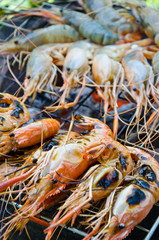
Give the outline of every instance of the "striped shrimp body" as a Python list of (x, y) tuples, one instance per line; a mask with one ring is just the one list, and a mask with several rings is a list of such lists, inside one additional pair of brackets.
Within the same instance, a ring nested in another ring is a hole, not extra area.
[[(5, 232), (6, 237), (14, 225), (21, 230), (28, 221), (30, 216), (34, 216), (39, 213), (44, 209), (45, 205), (45, 201), (50, 198), (57, 195), (66, 188), (66, 186), (80, 176), (90, 165), (94, 163), (99, 156), (106, 149), (106, 145), (111, 141), (112, 133), (108, 126), (96, 119), (92, 119), (87, 117), (75, 116), (75, 124), (82, 128), (88, 130), (88, 133), (82, 133), (85, 134), (75, 138), (67, 143), (63, 142), (63, 144), (58, 146), (58, 141), (55, 141), (52, 148), (39, 156), (39, 151), (32, 157), (37, 159), (36, 164), (28, 171), (28, 175), (32, 171), (32, 176), (29, 182), (26, 186), (30, 186), (35, 180), (36, 184), (37, 185), (33, 184), (33, 189), (30, 190), (27, 199), (28, 199), (22, 208), (18, 215), (11, 219)], [(26, 171), (23, 175), (27, 175)], [(28, 218), (25, 216), (28, 215)], [(21, 222), (24, 221), (24, 224)]]
[[(159, 199), (159, 163), (151, 156), (147, 153), (139, 149), (135, 148), (129, 148), (130, 154), (131, 152), (132, 157), (136, 162), (136, 166), (134, 169), (134, 174), (130, 177), (131, 181), (127, 183), (129, 184), (124, 184), (122, 189), (115, 193), (114, 200), (115, 200), (111, 207), (112, 208), (111, 212), (111, 216), (105, 225), (97, 235), (94, 239), (115, 240), (120, 240), (126, 237), (136, 225), (140, 223), (147, 215), (153, 206)], [(104, 217), (108, 214), (108, 205), (107, 208), (103, 209), (103, 216), (101, 211), (98, 215), (102, 217), (99, 221), (104, 222)], [(85, 240), (90, 238), (85, 237)]]
[(8, 153), (13, 149), (14, 150), (28, 147), (34, 145), (43, 141), (57, 133), (60, 127), (60, 123), (57, 120), (49, 118), (47, 119), (43, 119), (29, 124), (23, 127), (17, 129), (7, 134), (3, 134), (0, 138), (0, 155), (4, 155)]
[(70, 26), (66, 25), (62, 25), (60, 24), (58, 25), (54, 25), (44, 28), (35, 30), (25, 36), (21, 36), (14, 38), (9, 41), (5, 43), (1, 43), (0, 46), (0, 53), (4, 54), (5, 53), (17, 52), (24, 51), (31, 51), (37, 46), (49, 43), (64, 43), (73, 42), (79, 40), (79, 35), (75, 29)]
[[(62, 74), (64, 82), (62, 87), (61, 87), (60, 91), (64, 91), (63, 92), (58, 102), (59, 102), (58, 106), (53, 106), (54, 104), (51, 106), (47, 107), (48, 110), (54, 110), (71, 107), (78, 103), (78, 101), (83, 91), (85, 86), (85, 82), (86, 74), (90, 71), (89, 62), (92, 59), (96, 49), (98, 49), (100, 46), (89, 42), (84, 40), (85, 41), (78, 41), (72, 44), (65, 58), (63, 68), (63, 72)], [(72, 88), (78, 88), (79, 85), (83, 85), (81, 89), (77, 95), (74, 101), (70, 103), (66, 103), (66, 99), (69, 95)]]
[(124, 36), (123, 40), (126, 41), (134, 41), (140, 39), (141, 39), (141, 34), (140, 36), (139, 32), (140, 28), (138, 23), (137, 25), (136, 20), (134, 16), (126, 10), (126, 8), (119, 6), (116, 10), (113, 5), (114, 5), (118, 4), (109, 0), (101, 1), (96, 2), (98, 1), (91, 0), (93, 1), (79, 1), (79, 2), (83, 7), (88, 14), (89, 12), (89, 15), (93, 16), (93, 18), (103, 26), (107, 28), (112, 30), (120, 36)]
[(74, 223), (76, 218), (80, 213), (80, 212), (85, 210), (89, 208), (93, 204), (102, 199), (107, 197), (115, 188), (123, 182), (124, 178), (133, 168), (133, 162), (128, 149), (119, 143), (111, 139), (108, 144), (106, 150), (100, 155), (98, 160), (101, 162), (101, 165), (96, 165), (90, 168), (85, 175), (81, 181), (81, 182), (77, 188), (65, 202), (60, 208), (59, 212), (58, 212), (50, 226), (45, 232), (49, 233), (45, 239), (49, 240), (54, 229), (56, 227), (67, 222), (72, 219), (72, 226)]
[(68, 49), (71, 45), (71, 43), (57, 44), (50, 44), (52, 43), (48, 44), (42, 45), (37, 48), (36, 48), (31, 52), (27, 65), (26, 72), (26, 76), (24, 82), (24, 93), (23, 100), (26, 100), (29, 96), (33, 95), (32, 99), (32, 103), (34, 100), (37, 92), (41, 93), (45, 87), (53, 91), (53, 83), (56, 77), (57, 69), (58, 68), (54, 65), (63, 65), (64, 59), (64, 55), (67, 53)]
[(0, 93), (0, 133), (4, 133), (8, 131), (8, 132), (14, 129), (14, 128), (18, 128), (21, 125), (25, 123), (30, 119), (30, 115), (24, 103), (23, 103), (16, 97), (10, 94), (6, 93)]
[(117, 133), (118, 127), (118, 114), (117, 107), (118, 109), (117, 102), (119, 89), (119, 85), (123, 84), (124, 78), (124, 71), (122, 65), (118, 62), (112, 59), (107, 56), (102, 48), (96, 53), (96, 54), (93, 59), (92, 66), (92, 71), (93, 79), (96, 84), (96, 88), (99, 96), (103, 99), (104, 103), (104, 119), (106, 122), (106, 117), (108, 110), (108, 108), (109, 104), (110, 104), (115, 114), (114, 119), (113, 132), (115, 138)]
[[(95, 43), (103, 45), (112, 44), (119, 40), (120, 36), (109, 29), (108, 30), (95, 20), (92, 19), (92, 18), (85, 14), (80, 12), (64, 9), (58, 8), (57, 6), (53, 6), (48, 12), (48, 16), (49, 16), (51, 11), (54, 14), (52, 17), (53, 19), (55, 14), (56, 17), (56, 15), (60, 17), (63, 22), (72, 26), (81, 34), (81, 36)], [(41, 10), (41, 15), (43, 15), (43, 10)], [(46, 16), (46, 11), (44, 11), (44, 16)]]
[(95, 14), (95, 20), (96, 20), (103, 26), (107, 28), (111, 29), (118, 34), (121, 35), (125, 36), (127, 34), (133, 33), (133, 34), (138, 31), (139, 31), (139, 26), (135, 21), (135, 17), (130, 14), (126, 9), (122, 8), (115, 10), (115, 9), (111, 7), (105, 6), (104, 8), (99, 11), (98, 10)]
[(143, 105), (146, 111), (147, 106), (147, 103), (151, 104), (149, 100), (150, 92), (154, 98), (155, 99), (156, 99), (156, 95), (154, 91), (154, 77), (153, 73), (152, 68), (148, 63), (146, 58), (145, 58), (143, 54), (142, 49), (138, 48), (134, 48), (127, 53), (122, 60), (122, 64), (124, 68), (128, 85), (130, 89), (130, 91), (124, 87), (126, 91), (128, 91), (131, 96), (137, 103), (136, 111), (132, 120), (133, 122), (134, 118), (136, 118), (136, 122), (134, 126), (139, 122), (141, 114), (142, 108)]

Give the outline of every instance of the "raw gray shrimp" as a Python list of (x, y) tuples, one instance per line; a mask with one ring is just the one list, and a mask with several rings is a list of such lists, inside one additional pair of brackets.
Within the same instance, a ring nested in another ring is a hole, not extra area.
[(41, 93), (42, 92), (44, 88), (48, 88), (49, 90), (53, 91), (53, 83), (56, 77), (57, 69), (56, 65), (63, 65), (64, 59), (64, 57), (72, 43), (54, 44), (49, 43), (51, 44), (42, 45), (37, 48), (36, 48), (31, 52), (27, 65), (26, 72), (26, 76), (24, 82), (24, 96), (21, 98), (25, 101), (29, 96), (33, 95), (32, 99), (32, 103), (33, 102), (37, 93)]
[(106, 117), (108, 110), (109, 103), (111, 106), (113, 110), (114, 108), (114, 115), (115, 113), (114, 119), (113, 130), (113, 134), (114, 138), (116, 137), (118, 128), (118, 117), (119, 119), (117, 107), (118, 109), (117, 102), (119, 90), (119, 86), (123, 84), (124, 80), (124, 71), (122, 65), (118, 62), (110, 58), (105, 54), (104, 49), (105, 48), (101, 48), (96, 54), (93, 59), (92, 66), (92, 71), (93, 79), (96, 84), (96, 87), (98, 95), (103, 99), (104, 103), (104, 119), (106, 122)]
[[(135, 21), (135, 17), (130, 14), (127, 10), (123, 8), (116, 10), (114, 8), (105, 6), (104, 8), (99, 11), (95, 13), (95, 19), (103, 26), (113, 30), (115, 32), (120, 35), (124, 35), (123, 36), (129, 33), (136, 33), (137, 36), (137, 32), (140, 30), (139, 27), (139, 23), (138, 25)], [(134, 36), (135, 38), (135, 35)]]
[(40, 29), (35, 30), (29, 33), (25, 36), (21, 35), (18, 37), (16, 37), (5, 43), (1, 43), (0, 46), (0, 54), (24, 51), (31, 51), (37, 46), (49, 43), (64, 43), (73, 42), (79, 40), (80, 37), (77, 31), (72, 27), (68, 25), (64, 25), (58, 24), (60, 25), (54, 25)]
[(109, 0), (101, 1), (96, 2), (98, 1), (91, 0), (93, 1), (80, 1), (80, 3), (88, 14), (89, 14), (103, 26), (115, 32), (119, 35), (125, 36), (124, 38), (123, 36), (123, 41), (132, 41), (141, 39), (141, 34), (139, 34), (139, 33), (141, 26), (134, 20), (136, 20), (134, 16), (130, 13), (129, 13), (127, 9), (121, 6), (116, 9), (112, 6), (118, 3)]
[[(153, 73), (152, 68), (147, 61), (143, 54), (142, 49), (138, 48), (134, 48), (127, 53), (122, 60), (122, 64), (124, 68), (128, 85), (130, 89), (130, 93), (128, 90), (125, 85), (123, 85), (124, 89), (129, 92), (129, 93), (134, 100), (137, 104), (136, 111), (133, 118), (131, 122), (136, 118), (136, 122), (135, 122), (134, 126), (139, 123), (142, 109), (143, 105), (145, 110), (147, 109), (147, 103), (151, 104), (150, 99), (149, 101), (150, 93), (154, 96), (155, 96), (154, 87), (154, 77)], [(130, 125), (129, 125), (127, 129), (127, 133), (128, 132)]]
[[(58, 101), (58, 106), (54, 106), (54, 104), (48, 107), (47, 106), (47, 110), (56, 110), (64, 108), (68, 108), (74, 106), (78, 101), (83, 91), (85, 86), (85, 82), (86, 74), (89, 73), (90, 69), (89, 64), (89, 60), (92, 60), (93, 56), (95, 52), (100, 46), (89, 42), (84, 40), (82, 41), (78, 41), (72, 44), (68, 51), (64, 61), (63, 70), (62, 76), (64, 81), (63, 85), (60, 90), (60, 91), (64, 91), (63, 92)], [(74, 101), (70, 103), (66, 103), (66, 99), (69, 95), (72, 88), (76, 89), (79, 85), (83, 85), (79, 92)]]
[(153, 39), (157, 46), (159, 46), (159, 10), (151, 7), (146, 4), (145, 1), (141, 1), (135, 0), (131, 1), (129, 0), (125, 0), (124, 3), (125, 4), (129, 6), (134, 10), (134, 14), (138, 21), (140, 21), (141, 24), (146, 35), (151, 38)]
[[(109, 29), (107, 29), (95, 20), (92, 19), (92, 18), (85, 14), (80, 12), (64, 9), (62, 9), (56, 6), (54, 6), (48, 10), (44, 10), (40, 9), (39, 11), (41, 12), (41, 16), (46, 17), (47, 17), (47, 13), (49, 18), (54, 18), (54, 17), (59, 16), (61, 17), (61, 21), (72, 26), (85, 38), (86, 38), (95, 43), (103, 45), (112, 44), (119, 40), (120, 36)], [(50, 15), (50, 13), (53, 13), (52, 17)], [(36, 15), (36, 11), (34, 11), (33, 14), (35, 13)]]

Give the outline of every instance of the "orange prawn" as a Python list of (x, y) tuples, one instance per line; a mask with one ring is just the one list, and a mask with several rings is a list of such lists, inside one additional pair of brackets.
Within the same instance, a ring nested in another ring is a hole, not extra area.
[[(72, 219), (71, 225), (73, 225), (77, 216), (83, 211), (89, 208), (93, 204), (102, 199), (107, 197), (111, 192), (114, 189), (123, 182), (124, 178), (133, 168), (133, 162), (128, 149), (118, 142), (112, 139), (108, 141), (106, 150), (100, 155), (98, 160), (100, 161), (101, 165), (96, 165), (90, 168), (81, 180), (81, 182), (77, 188), (65, 202), (61, 207), (59, 211), (53, 220), (49, 228), (44, 231), (48, 233), (46, 239), (49, 240), (54, 229), (56, 227)], [(59, 219), (61, 214), (63, 216)]]
[[(6, 225), (6, 230), (4, 234), (5, 240), (14, 226), (15, 227), (20, 230), (22, 229), (29, 220), (30, 217), (33, 217), (39, 213), (43, 210), (45, 206), (45, 202), (52, 197), (56, 197), (60, 192), (66, 188), (66, 186), (80, 176), (89, 166), (93, 164), (96, 160), (105, 150), (109, 142), (112, 138), (112, 132), (108, 126), (98, 120), (78, 115), (79, 116), (75, 116), (75, 124), (80, 127), (88, 130), (88, 133), (84, 133), (65, 144), (64, 142), (58, 146), (58, 141), (53, 141), (52, 147), (49, 151), (49, 147), (42, 155), (40, 149), (36, 152), (31, 157), (29, 161), (36, 164), (27, 171), (23, 170), (21, 174), (16, 177), (12, 180), (14, 184), (17, 177), (19, 182), (21, 177), (22, 181), (29, 177), (30, 178), (29, 183), (26, 184), (26, 187), (33, 185), (27, 196), (27, 200), (23, 206), (18, 212)], [(37, 159), (35, 163), (35, 159)]]
[(43, 141), (57, 133), (60, 127), (60, 123), (57, 120), (49, 118), (47, 119), (43, 119), (29, 124), (23, 127), (17, 129), (9, 133), (5, 134), (3, 134), (0, 138), (0, 155), (4, 155), (8, 153), (13, 149), (14, 150), (28, 147), (34, 145)]
[[(147, 215), (153, 206), (159, 199), (159, 162), (150, 155), (144, 151), (136, 148), (128, 148), (131, 155), (135, 162), (134, 170), (127, 180), (127, 183), (124, 184), (121, 189), (117, 189), (112, 196), (112, 199), (106, 199), (105, 205), (103, 209), (94, 217), (99, 220), (94, 220), (91, 226), (95, 225), (97, 235), (96, 235), (95, 239), (101, 238), (105, 240), (120, 240), (126, 237), (136, 225), (142, 221)], [(82, 240), (88, 240), (92, 236), (91, 232), (88, 236)], [(100, 230), (99, 229), (99, 225), (104, 224)]]

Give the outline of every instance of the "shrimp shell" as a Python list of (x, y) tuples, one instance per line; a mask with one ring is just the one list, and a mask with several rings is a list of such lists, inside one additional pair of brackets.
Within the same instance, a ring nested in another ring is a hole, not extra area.
[(104, 28), (102, 25), (95, 20), (92, 19), (92, 18), (85, 14), (80, 12), (63, 9), (62, 10), (56, 6), (54, 6), (54, 7), (44, 12), (45, 11), (41, 10), (41, 16), (45, 16), (45, 18), (48, 11), (48, 17), (50, 17), (50, 12), (54, 13), (53, 14), (52, 17), (54, 20), (56, 16), (60, 16), (63, 22), (68, 24), (72, 26), (85, 38), (86, 38), (95, 43), (103, 45), (111, 44), (119, 40), (120, 36), (109, 29)]
[[(41, 154), (41, 151), (37, 151), (28, 161), (32, 161), (35, 157), (37, 160), (33, 167), (28, 170), (23, 170), (21, 174), (14, 178), (10, 182), (6, 182), (4, 187), (0, 185), (0, 190), (7, 186), (7, 184), (16, 183), (16, 180), (20, 182), (20, 177), (24, 181), (31, 173), (31, 178), (29, 182), (26, 186), (29, 186), (33, 184), (33, 188), (29, 192), (27, 199), (23, 207), (19, 210), (18, 214), (7, 223), (8, 226), (4, 234), (6, 240), (9, 233), (13, 226), (20, 230), (21, 230), (29, 220), (29, 218), (34, 216), (39, 213), (43, 210), (48, 199), (57, 195), (70, 183), (82, 174), (90, 165), (94, 163), (101, 153), (105, 150), (106, 146), (111, 138), (112, 137), (112, 133), (108, 126), (98, 120), (78, 115), (79, 116), (75, 116), (75, 124), (82, 128), (87, 129), (88, 133), (82, 135), (76, 138), (65, 144), (61, 145), (55, 140), (51, 149)], [(35, 180), (36, 186), (34, 183)]]
[(103, 235), (103, 240), (120, 240), (126, 237), (136, 225), (140, 223), (147, 215), (150, 211), (153, 206), (159, 199), (159, 163), (152, 156), (145, 152), (139, 149), (129, 147), (129, 150), (132, 156), (136, 163), (134, 170), (135, 171), (129, 184), (125, 185), (123, 190), (119, 190), (119, 193), (116, 194), (115, 199), (116, 200), (112, 208), (112, 215), (110, 221), (101, 231), (101, 233), (96, 236), (95, 239), (99, 239)]
[(60, 127), (60, 123), (57, 120), (49, 118), (47, 119), (43, 119), (29, 124), (23, 127), (17, 129), (8, 134), (3, 134), (0, 139), (0, 154), (3, 155), (9, 153), (12, 149), (17, 150), (15, 149), (25, 148), (34, 145), (43, 141), (57, 133)]
[(134, 0), (132, 1), (128, 0), (124, 0), (125, 4), (131, 7), (132, 10), (133, 8), (134, 14), (135, 16), (138, 21), (140, 21), (141, 24), (145, 33), (148, 37), (153, 39), (157, 46), (159, 46), (159, 11), (157, 8), (153, 8), (149, 6), (144, 2), (146, 1), (140, 1)]
[(31, 51), (37, 46), (49, 43), (62, 43), (73, 42), (79, 40), (79, 35), (76, 30), (72, 27), (68, 25), (64, 25), (58, 24), (60, 25), (54, 25), (44, 28), (35, 30), (30, 33), (27, 34), (26, 37), (22, 35), (23, 36), (16, 37), (5, 43), (1, 43), (0, 46), (0, 53), (4, 53), (19, 52), (24, 50), (27, 51)]
[(30, 119), (30, 115), (24, 103), (22, 102), (16, 97), (10, 94), (6, 93), (0, 93), (0, 131), (1, 133), (13, 130), (14, 128), (18, 128), (21, 125), (25, 123)]
[(80, 212), (85, 210), (89, 208), (93, 204), (102, 199), (107, 197), (117, 186), (121, 184), (124, 178), (133, 168), (133, 162), (129, 152), (127, 148), (112, 139), (108, 139), (107, 147), (104, 152), (100, 155), (98, 160), (100, 161), (101, 165), (96, 165), (90, 168), (84, 176), (81, 182), (77, 188), (65, 202), (61, 207), (59, 211), (53, 220), (49, 228), (44, 231), (48, 233), (46, 239), (49, 240), (52, 232), (54, 228), (72, 219), (72, 226), (74, 223), (76, 218), (80, 213)]

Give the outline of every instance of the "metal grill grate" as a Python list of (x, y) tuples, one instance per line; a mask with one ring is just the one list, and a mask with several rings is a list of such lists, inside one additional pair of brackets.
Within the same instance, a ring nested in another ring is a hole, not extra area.
[[(95, 102), (92, 96), (96, 89), (86, 86), (84, 91), (77, 105), (70, 109), (66, 110), (62, 110), (52, 113), (48, 113), (53, 117), (59, 120), (62, 124), (63, 129), (68, 129), (68, 127), (72, 117), (72, 114), (82, 114), (88, 116), (94, 117), (102, 120), (101, 103)], [(157, 203), (153, 208), (149, 214), (130, 234), (125, 240), (155, 240), (159, 239), (159, 234), (157, 230), (159, 223), (159, 209)], [(44, 93), (38, 95), (35, 101), (31, 107), (29, 99), (27, 102), (27, 106), (29, 109), (30, 113), (35, 114), (32, 118), (34, 120), (38, 118), (44, 117), (48, 116), (46, 112), (42, 112), (44, 106), (47, 105), (49, 106), (54, 100), (54, 96)], [(14, 80), (12, 76), (9, 72), (6, 64), (6, 60), (1, 56), (0, 63), (1, 61), (2, 70), (0, 74), (0, 91), (9, 93), (14, 94), (19, 88), (18, 84)], [(77, 240), (83, 238), (86, 234), (81, 227), (79, 223), (76, 228), (69, 228), (71, 227), (64, 228), (63, 232), (60, 234), (59, 239), (66, 239), (73, 238)], [(44, 239), (43, 231), (43, 227), (40, 226), (40, 229), (36, 224), (31, 222), (28, 227), (29, 230), (33, 239)], [(34, 26), (39, 27), (46, 26), (48, 23), (37, 18), (32, 18), (28, 21), (26, 21), (26, 27), (30, 26), (34, 21)], [(124, 106), (119, 109), (121, 113), (121, 117), (124, 121), (128, 123), (131, 119), (133, 115), (133, 110), (126, 113), (122, 113), (127, 110)], [(18, 66), (16, 63), (12, 68), (19, 81), (23, 82), (25, 74), (25, 68), (22, 73), (18, 71)], [(124, 142), (124, 136), (126, 125), (120, 122), (118, 134), (118, 140)], [(41, 216), (41, 218), (46, 220), (51, 221), (52, 210), (46, 210)], [(2, 213), (13, 212), (14, 208), (13, 203), (10, 203), (6, 210), (4, 206)], [(107, 123), (112, 129), (113, 112), (109, 112), (110, 115), (107, 118)], [(5, 26), (2, 31), (0, 36), (6, 37), (6, 33), (10, 33), (11, 29)], [(28, 239), (25, 233), (22, 233), (21, 237), (16, 235), (11, 239)], [(68, 101), (72, 101), (74, 98), (76, 93), (72, 90)], [(133, 108), (136, 103), (132, 103), (125, 107)], [(154, 143), (154, 147), (157, 145), (157, 139)], [(15, 203), (18, 208), (20, 207), (20, 204)], [(132, 141), (136, 141), (136, 135)], [(34, 229), (33, 234), (30, 232)], [(5, 216), (1, 215), (2, 219)], [(61, 230), (59, 227), (59, 233)], [(55, 236), (52, 238), (55, 239)]]

